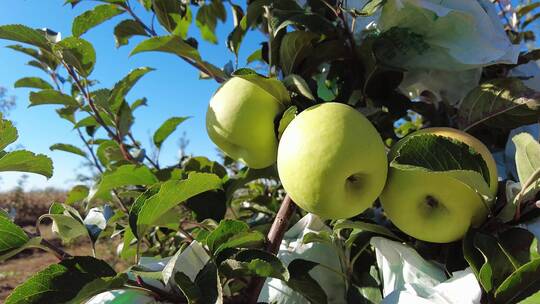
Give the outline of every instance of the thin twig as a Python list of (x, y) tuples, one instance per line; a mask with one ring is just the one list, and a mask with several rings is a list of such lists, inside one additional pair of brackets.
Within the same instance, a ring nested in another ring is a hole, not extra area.
[[(272, 57), (273, 55), (272, 50), (272, 46), (274, 37), (274, 33), (273, 28), (271, 24), (271, 22), (267, 22), (269, 38), (268, 36), (268, 75), (271, 77), (273, 74), (273, 64)], [(270, 20), (272, 15), (271, 16), (271, 11), (269, 6), (264, 6), (264, 8), (267, 20)]]
[(90, 153), (94, 165), (100, 173), (103, 173), (104, 171), (99, 162), (96, 155), (95, 154), (93, 149), (83, 135), (79, 128), (76, 128), (79, 136), (80, 138), (83, 142)]
[(36, 227), (36, 231), (39, 233), (35, 233), (29, 232), (25, 230), (25, 232), (30, 238), (39, 237), (41, 238), (40, 245), (45, 247), (41, 249), (47, 249), (56, 256), (59, 260), (62, 260), (73, 257), (71, 255), (65, 251), (42, 237), (39, 232), (39, 227)]
[[(94, 165), (100, 173), (104, 173), (104, 170), (99, 163), (99, 162), (95, 154), (93, 149), (82, 133), (78, 127), (77, 131), (80, 138), (83, 142), (90, 153), (91, 156), (93, 161)], [(129, 210), (128, 209), (120, 198), (118, 192), (115, 190), (113, 190), (116, 200), (119, 206), (122, 211), (126, 212)], [(50, 75), (56, 85), (57, 89), (61, 92), (63, 91), (60, 86), (58, 82), (58, 78), (56, 72), (51, 72), (51, 74)], [(79, 82), (78, 88), (81, 90), (81, 87)], [(64, 65), (67, 70), (68, 66)], [(83, 90), (81, 92), (84, 94)]]
[(89, 91), (85, 89), (73, 67), (70, 66), (64, 62), (62, 62), (68, 73), (74, 80), (76, 85), (85, 99), (86, 99), (93, 113), (93, 115), (96, 120), (105, 130), (112, 139), (118, 143), (121, 152), (123, 156), (126, 160), (131, 162), (136, 163), (135, 159), (131, 155), (127, 149), (121, 138), (114, 132), (110, 129), (101, 116), (93, 100), (90, 95)]
[[(284, 199), (268, 233), (266, 250), (270, 253), (277, 254), (290, 220), (295, 212), (296, 206), (288, 194)], [(247, 302), (249, 304), (253, 304), (257, 303), (259, 295), (265, 282), (265, 278), (255, 277), (252, 280), (247, 290), (248, 291)]]

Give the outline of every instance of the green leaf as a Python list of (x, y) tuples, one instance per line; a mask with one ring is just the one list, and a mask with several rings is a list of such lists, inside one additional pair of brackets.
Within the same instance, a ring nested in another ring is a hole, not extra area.
[(205, 265), (205, 267), (199, 271), (194, 281), (193, 281), (185, 274), (181, 272), (177, 272), (174, 277), (174, 281), (187, 299), (189, 304), (205, 304), (222, 303), (223, 300), (222, 289), (218, 273), (217, 267), (214, 262), (210, 262)]
[(480, 251), (475, 247), (474, 242), (475, 237), (478, 232), (474, 229), (470, 229), (464, 237), (462, 241), (462, 248), (464, 257), (477, 277), (478, 278), (480, 277), (479, 273), (482, 266), (484, 262), (484, 259)]
[(164, 52), (174, 54), (184, 58), (188, 58), (192, 59), (196, 61), (200, 61), (201, 59), (200, 55), (197, 49), (196, 49), (189, 44), (185, 42), (182, 38), (178, 36), (171, 35), (167, 36), (153, 37), (145, 40), (138, 45), (131, 51), (130, 56), (143, 52), (156, 51)]
[(391, 167), (405, 170), (415, 168), (426, 171), (437, 172), (445, 172), (457, 170), (478, 172), (481, 175), (488, 185), (492, 182), (498, 182), (489, 180), (489, 170), (482, 156), (471, 147), (466, 144), (447, 137), (428, 134), (419, 134), (411, 137), (402, 144), (397, 152), (397, 155), (391, 163)]
[(243, 187), (247, 184), (257, 179), (264, 178), (278, 180), (278, 174), (276, 168), (273, 166), (267, 168), (261, 169), (256, 169), (246, 168), (241, 171), (235, 176), (227, 181), (225, 185), (226, 194), (229, 201), (232, 199), (235, 192)]
[(532, 135), (526, 133), (522, 133), (513, 137), (512, 140), (516, 146), (516, 151), (515, 158), (520, 184), (521, 182), (522, 186), (526, 183), (536, 170), (540, 169), (540, 145)]
[(116, 162), (120, 162), (124, 160), (124, 158), (120, 149), (120, 148), (116, 142), (112, 140), (108, 140), (99, 144), (96, 154), (100, 162), (105, 166), (110, 169), (114, 169), (114, 165)]
[(236, 248), (249, 248), (260, 247), (265, 241), (265, 236), (261, 232), (257, 231), (247, 231), (243, 232), (235, 234), (237, 235), (232, 236), (222, 243), (215, 249), (214, 254), (217, 255), (227, 249)]
[(108, 102), (112, 110), (114, 111), (118, 110), (124, 100), (126, 96), (133, 87), (141, 77), (154, 70), (154, 69), (147, 67), (141, 67), (133, 70), (121, 80), (115, 84), (115, 85), (109, 96)]
[(524, 125), (536, 123), (540, 114), (540, 93), (525, 86), (521, 80), (517, 78), (502, 78), (488, 81), (471, 91), (462, 101), (458, 110), (458, 118), (457, 122), (461, 129), (467, 130), (483, 122), (492, 128), (512, 129)]
[(46, 50), (50, 50), (50, 46), (48, 41), (44, 35), (39, 31), (31, 28), (24, 25), (16, 24), (11, 25), (6, 25), (0, 26), (0, 39), (3, 39), (20, 42), (29, 44)]
[(471, 231), (466, 236), (463, 243), (464, 255), (485, 291), (489, 292), (493, 291), (519, 266), (515, 264), (515, 258), (511, 255), (512, 251), (509, 247), (502, 246), (494, 236), (476, 231)]
[(138, 234), (137, 225), (137, 221), (139, 213), (144, 205), (146, 201), (159, 192), (160, 188), (161, 188), (161, 184), (155, 184), (149, 188), (138, 197), (133, 204), (129, 212), (129, 226), (131, 227), (131, 231), (137, 239), (143, 236)]
[(8, 218), (4, 217), (0, 217), (0, 256), (8, 251), (24, 246), (30, 239), (27, 235), (22, 228), (15, 224)]
[(313, 42), (319, 38), (319, 35), (312, 32), (302, 31), (296, 31), (285, 34), (281, 42), (280, 53), (279, 52), (281, 66), (284, 74), (287, 75), (294, 73), (296, 67), (299, 66), (302, 62), (313, 49)]
[(225, 168), (219, 163), (211, 160), (206, 157), (199, 156), (197, 157), (191, 157), (185, 161), (182, 165), (183, 165), (183, 170), (187, 172), (196, 171), (194, 172), (208, 173), (212, 173), (218, 176), (223, 179), (227, 176), (227, 172)]
[(18, 136), (18, 134), (17, 130), (13, 125), (11, 121), (3, 119), (2, 120), (0, 115), (0, 150), (4, 149), (10, 144), (17, 140)]
[(290, 277), (286, 283), (290, 288), (304, 296), (310, 303), (319, 304), (325, 304), (328, 302), (326, 294), (322, 288), (309, 274), (310, 270), (319, 265), (319, 264), (314, 262), (300, 259), (295, 259), (287, 267)]
[(331, 21), (320, 15), (315, 13), (309, 12), (299, 7), (295, 9), (293, 8), (287, 7), (283, 9), (272, 9), (272, 17), (270, 21), (275, 33), (279, 32), (283, 29), (290, 25), (305, 28), (310, 32), (319, 33), (324, 33), (330, 36), (332, 31), (335, 31), (335, 26)]
[(154, 134), (153, 139), (153, 141), (157, 148), (159, 149), (164, 141), (169, 136), (176, 130), (177, 126), (190, 117), (173, 117), (168, 119), (158, 128)]
[(316, 243), (324, 243), (329, 245), (332, 246), (333, 242), (333, 238), (330, 232), (328, 231), (319, 231), (317, 232), (309, 232), (304, 235), (302, 241), (303, 244)]
[(82, 150), (74, 145), (61, 143), (58, 143), (53, 145), (48, 148), (52, 151), (57, 150), (75, 154), (83, 157), (87, 157), (86, 153)]
[(165, 214), (174, 207), (179, 204), (196, 195), (207, 191), (221, 188), (221, 179), (214, 174), (200, 173), (193, 172), (189, 174), (188, 178), (180, 181), (172, 180), (163, 183), (158, 193), (149, 198), (140, 209), (137, 215), (137, 232), (139, 236), (144, 234), (149, 226), (153, 225)]
[(380, 235), (384, 236), (389, 237), (395, 240), (401, 241), (401, 239), (387, 228), (383, 226), (375, 224), (365, 222), (357, 221), (339, 220), (334, 226), (334, 230), (348, 229), (352, 229), (358, 231), (368, 231)]
[(532, 251), (534, 245), (536, 247), (534, 235), (529, 231), (523, 228), (513, 227), (507, 230), (506, 230), (498, 235), (497, 239), (501, 248), (505, 253), (514, 266), (516, 268), (520, 267), (537, 257), (536, 248)]
[(66, 198), (65, 203), (69, 205), (78, 202), (82, 202), (85, 200), (89, 193), (89, 188), (83, 185), (77, 185), (72, 188), (68, 193)]
[(66, 243), (71, 241), (82, 236), (87, 236), (88, 234), (87, 230), (82, 222), (75, 218), (69, 215), (59, 214), (46, 214), (41, 216), (39, 221), (41, 222), (42, 219), (47, 218), (51, 219), (53, 223), (51, 229), (57, 235)]
[(28, 88), (45, 89), (53, 89), (52, 85), (50, 84), (46, 81), (38, 77), (25, 77), (16, 81), (14, 85), (15, 88), (19, 88), (24, 87)]
[(185, 202), (185, 206), (192, 211), (195, 215), (197, 221), (201, 222), (207, 219), (212, 219), (217, 222), (223, 219), (227, 211), (227, 198), (224, 191), (220, 189), (221, 190), (209, 191), (205, 192), (192, 197)]
[(524, 299), (537, 292), (540, 288), (540, 259), (535, 259), (519, 268), (508, 277), (496, 290), (495, 295), (496, 303), (516, 303)]
[(250, 65), (249, 64), (254, 62), (257, 61), (263, 61), (262, 56), (262, 49), (258, 49), (248, 56), (246, 63), (246, 64)]
[(23, 150), (18, 150), (20, 151), (15, 151), (4, 154), (0, 159), (0, 171), (13, 171), (33, 173), (39, 174), (44, 176), (48, 178), (52, 177), (53, 171), (53, 167), (52, 160), (46, 156), (42, 154), (35, 154), (31, 152)]
[(98, 184), (90, 191), (89, 198), (90, 201), (100, 198), (107, 199), (110, 195), (110, 191), (116, 188), (131, 185), (151, 185), (157, 183), (158, 180), (148, 167), (130, 164), (121, 166), (111, 171), (108, 171), (103, 174)]
[(84, 77), (88, 77), (93, 70), (96, 60), (96, 54), (94, 48), (91, 43), (81, 38), (75, 37), (68, 37), (54, 45), (53, 49), (67, 64), (74, 67), (78, 72), (78, 73)]
[(233, 17), (234, 28), (228, 36), (227, 39), (227, 46), (237, 57), (239, 52), (240, 46), (243, 40), (247, 30), (245, 23), (246, 22), (242, 23), (242, 19), (244, 19), (244, 15), (242, 7), (238, 5), (231, 4), (231, 6)]
[(88, 257), (75, 257), (63, 260), (60, 263), (51, 265), (37, 273), (16, 288), (6, 300), (6, 304), (63, 303), (74, 298), (85, 285), (99, 278), (111, 277), (116, 275), (115, 271), (104, 261)]
[(278, 139), (280, 139), (287, 126), (289, 125), (296, 116), (297, 114), (297, 107), (295, 106), (291, 106), (283, 113), (282, 117), (279, 122), (278, 131)]
[(30, 106), (42, 105), (47, 104), (56, 104), (70, 106), (79, 106), (78, 102), (72, 97), (55, 90), (44, 90), (37, 92), (30, 92)]
[(312, 101), (316, 100), (308, 85), (304, 79), (300, 76), (295, 74), (291, 74), (286, 77), (283, 80), (284, 85), (291, 91), (293, 91), (303, 96)]
[(163, 36), (150, 38), (142, 42), (134, 48), (130, 54), (130, 56), (136, 54), (144, 52), (155, 51), (170, 53), (178, 56), (189, 61), (194, 61), (211, 73), (213, 78), (225, 79), (229, 78), (222, 70), (211, 64), (205, 61), (203, 61), (197, 49), (184, 41), (181, 37), (174, 35), (169, 36)]
[(124, 10), (115, 5), (111, 4), (105, 4), (96, 6), (92, 9), (87, 11), (80, 15), (75, 18), (72, 25), (72, 34), (77, 37), (80, 36), (92, 28), (124, 12)]
[(127, 102), (123, 101), (120, 107), (117, 112), (117, 118), (116, 127), (121, 138), (123, 138), (130, 132), (134, 119), (131, 108), (128, 104)]
[(142, 98), (138, 99), (134, 102), (133, 102), (131, 106), (132, 112), (134, 111), (141, 106), (146, 106), (147, 104), (147, 99), (145, 98)]
[(287, 281), (289, 278), (289, 274), (287, 269), (278, 257), (266, 251), (254, 249), (245, 249), (247, 250), (242, 250), (225, 260), (220, 265), (220, 271), (227, 276), (240, 277), (251, 276), (255, 276), (267, 278), (269, 277)]
[(138, 22), (134, 20), (128, 19), (129, 20), (124, 20), (117, 24), (114, 29), (115, 43), (117, 48), (124, 45), (128, 44), (130, 38), (134, 36), (149, 36), (143, 26)]
[(381, 8), (386, 2), (386, 0), (370, 0), (360, 9), (362, 10), (357, 10), (353, 9), (353, 13), (358, 16), (362, 16), (362, 17), (366, 16), (370, 16), (377, 12), (379, 8)]
[(249, 232), (249, 226), (244, 222), (236, 220), (229, 219), (225, 219), (220, 222), (217, 228), (210, 233), (206, 239), (206, 244), (211, 252), (215, 252), (221, 245), (226, 243), (231, 238), (240, 233)]
[[(180, 1), (172, 0), (152, 0), (152, 6), (159, 22), (169, 33), (173, 33), (186, 20), (183, 20), (183, 14), (187, 14), (185, 6)], [(180, 37), (185, 38), (185, 35)]]
[(75, 304), (86, 303), (85, 301), (89, 299), (94, 296), (107, 291), (121, 289), (124, 287), (128, 280), (128, 275), (124, 273), (112, 277), (98, 278), (88, 283), (78, 292), (76, 296), (64, 304)]
[[(27, 242), (20, 246), (7, 251), (0, 251), (0, 262), (2, 262), (16, 255), (26, 249), (31, 248), (40, 248), (43, 250), (49, 250), (41, 245), (42, 238), (40, 237), (34, 237), (30, 239)], [(0, 241), (2, 238), (4, 237), (0, 237)]]
[(532, 3), (527, 5), (521, 6), (517, 9), (517, 13), (518, 17), (522, 17), (526, 15), (534, 10), (539, 7), (540, 7), (540, 3), (536, 2), (535, 4), (534, 2)]
[(32, 61), (27, 64), (32, 65), (37, 64), (36, 67), (41, 69), (47, 72), (47, 68), (43, 69), (43, 65), (55, 71), (59, 64), (58, 59), (54, 57), (52, 53), (39, 51), (33, 48), (27, 48), (20, 45), (10, 45), (6, 47), (22, 53), (23, 53), (32, 57), (36, 59), (36, 61)]
[(134, 235), (129, 226), (128, 225), (125, 229), (123, 237), (123, 243), (122, 250), (120, 254), (120, 257), (125, 260), (128, 260), (136, 256), (136, 245), (134, 244), (137, 244), (136, 239)]
[(196, 19), (196, 26), (199, 28), (201, 36), (203, 39), (212, 43), (217, 44), (217, 37), (215, 31), (218, 19), (225, 21), (226, 17), (226, 13), (225, 8), (221, 0), (212, 0), (210, 4), (206, 4), (201, 6), (197, 12)]

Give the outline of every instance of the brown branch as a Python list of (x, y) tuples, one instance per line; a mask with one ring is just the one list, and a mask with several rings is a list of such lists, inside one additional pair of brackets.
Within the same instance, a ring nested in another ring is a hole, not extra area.
[(25, 232), (30, 238), (39, 237), (41, 238), (40, 245), (44, 247), (40, 249), (47, 249), (56, 256), (59, 260), (62, 260), (73, 257), (71, 255), (62, 249), (42, 237), (39, 232), (39, 228), (37, 226), (36, 229), (39, 233), (33, 233), (25, 230)]
[(42, 237), (40, 244), (41, 245), (49, 249), (59, 260), (62, 260), (73, 257), (71, 255), (60, 248), (56, 246), (47, 240), (43, 238)]
[(105, 130), (109, 136), (111, 138), (118, 143), (121, 152), (124, 158), (128, 161), (133, 163), (137, 163), (131, 155), (120, 137), (108, 127), (104, 120), (101, 116), (93, 100), (90, 95), (89, 91), (85, 89), (79, 78), (77, 74), (72, 67), (64, 62), (62, 62), (68, 73), (72, 77), (75, 82), (75, 84), (80, 91), (83, 96), (87, 101), (93, 113), (93, 115), (96, 120)]
[[(266, 250), (270, 253), (277, 254), (290, 220), (295, 212), (296, 206), (288, 194), (284, 199), (268, 233), (267, 238)], [(247, 304), (256, 304), (260, 293), (265, 282), (265, 278), (258, 277), (254, 277), (247, 289), (248, 294), (247, 299)]]

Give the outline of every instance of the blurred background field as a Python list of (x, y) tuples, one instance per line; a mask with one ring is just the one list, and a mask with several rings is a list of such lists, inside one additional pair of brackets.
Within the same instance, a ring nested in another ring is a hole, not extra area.
[[(13, 215), (15, 215), (15, 222), (29, 232), (35, 232), (35, 225), (37, 220), (42, 214), (46, 214), (52, 202), (64, 202), (67, 192), (52, 188), (40, 190), (24, 191), (22, 187), (16, 187), (15, 189), (5, 192), (0, 192), (0, 208), (7, 210)], [(51, 264), (58, 262), (57, 258), (53, 254), (37, 249), (23, 251), (16, 256), (4, 262), (0, 262), (0, 303), (3, 303), (5, 299), (16, 286), (23, 282), (34, 273), (46, 267)], [(81, 238), (67, 245), (63, 246), (60, 240), (52, 233), (51, 229), (50, 222), (44, 221), (40, 226), (40, 231), (42, 236), (73, 255), (91, 255), (91, 246), (89, 240)], [(118, 270), (124, 269), (126, 264), (115, 254), (119, 241), (107, 238), (102, 238), (97, 244), (96, 252), (99, 257), (110, 263)]]

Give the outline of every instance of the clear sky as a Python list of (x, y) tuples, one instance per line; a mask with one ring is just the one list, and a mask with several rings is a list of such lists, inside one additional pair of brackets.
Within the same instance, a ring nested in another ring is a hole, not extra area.
[[(172, 116), (192, 116), (190, 120), (185, 121), (163, 146), (160, 160), (161, 164), (172, 164), (177, 158), (179, 136), (185, 131), (190, 142), (186, 152), (190, 154), (207, 156), (212, 159), (217, 159), (216, 149), (206, 134), (204, 121), (207, 104), (218, 84), (211, 80), (198, 80), (198, 71), (175, 56), (161, 53), (143, 53), (128, 58), (129, 51), (144, 38), (133, 38), (129, 45), (116, 49), (114, 43), (113, 28), (121, 19), (127, 19), (128, 15), (121, 15), (85, 33), (83, 38), (92, 42), (97, 52), (97, 63), (91, 78), (101, 81), (98, 87), (110, 87), (131, 70), (138, 67), (147, 66), (157, 69), (142, 78), (128, 96), (128, 102), (144, 96), (148, 98), (148, 106), (140, 108), (135, 112), (136, 121), (133, 130), (136, 138), (149, 148), (150, 137), (163, 121)], [(17, 107), (8, 117), (16, 123), (20, 137), (16, 143), (33, 152), (45, 154), (52, 158), (54, 165), (54, 176), (50, 179), (31, 174), (27, 185), (28, 189), (52, 186), (66, 189), (75, 184), (74, 178), (77, 172), (83, 172), (81, 157), (58, 151), (49, 151), (50, 145), (60, 142), (74, 144), (82, 148), (82, 144), (70, 124), (58, 118), (54, 106), (40, 106), (28, 108), (28, 95), (30, 90), (13, 88), (14, 82), (20, 78), (30, 76), (39, 76), (46, 79), (46, 75), (37, 69), (26, 65), (29, 57), (4, 47), (13, 43), (0, 39), (0, 86), (8, 87), (8, 94), (17, 97)], [(23, 24), (36, 28), (46, 27), (62, 33), (63, 38), (71, 35), (71, 22), (78, 15), (97, 4), (93, 1), (83, 1), (74, 9), (63, 5), (64, 0), (2, 0), (0, 6), (0, 24)], [(234, 57), (225, 47), (225, 39), (232, 28), (231, 13), (228, 9), (228, 24), (218, 24), (217, 33), (220, 40), (216, 46), (200, 40), (199, 49), (204, 59), (221, 67)], [(240, 66), (245, 65), (245, 59), (265, 39), (259, 34), (251, 31), (241, 47)], [(20, 173), (1, 173), (0, 191), (5, 191), (16, 185)], [(145, 22), (150, 22), (151, 16), (141, 9), (137, 11)], [(198, 28), (193, 23), (188, 35), (199, 38)], [(134, 6), (138, 6), (137, 1), (132, 0)]]

